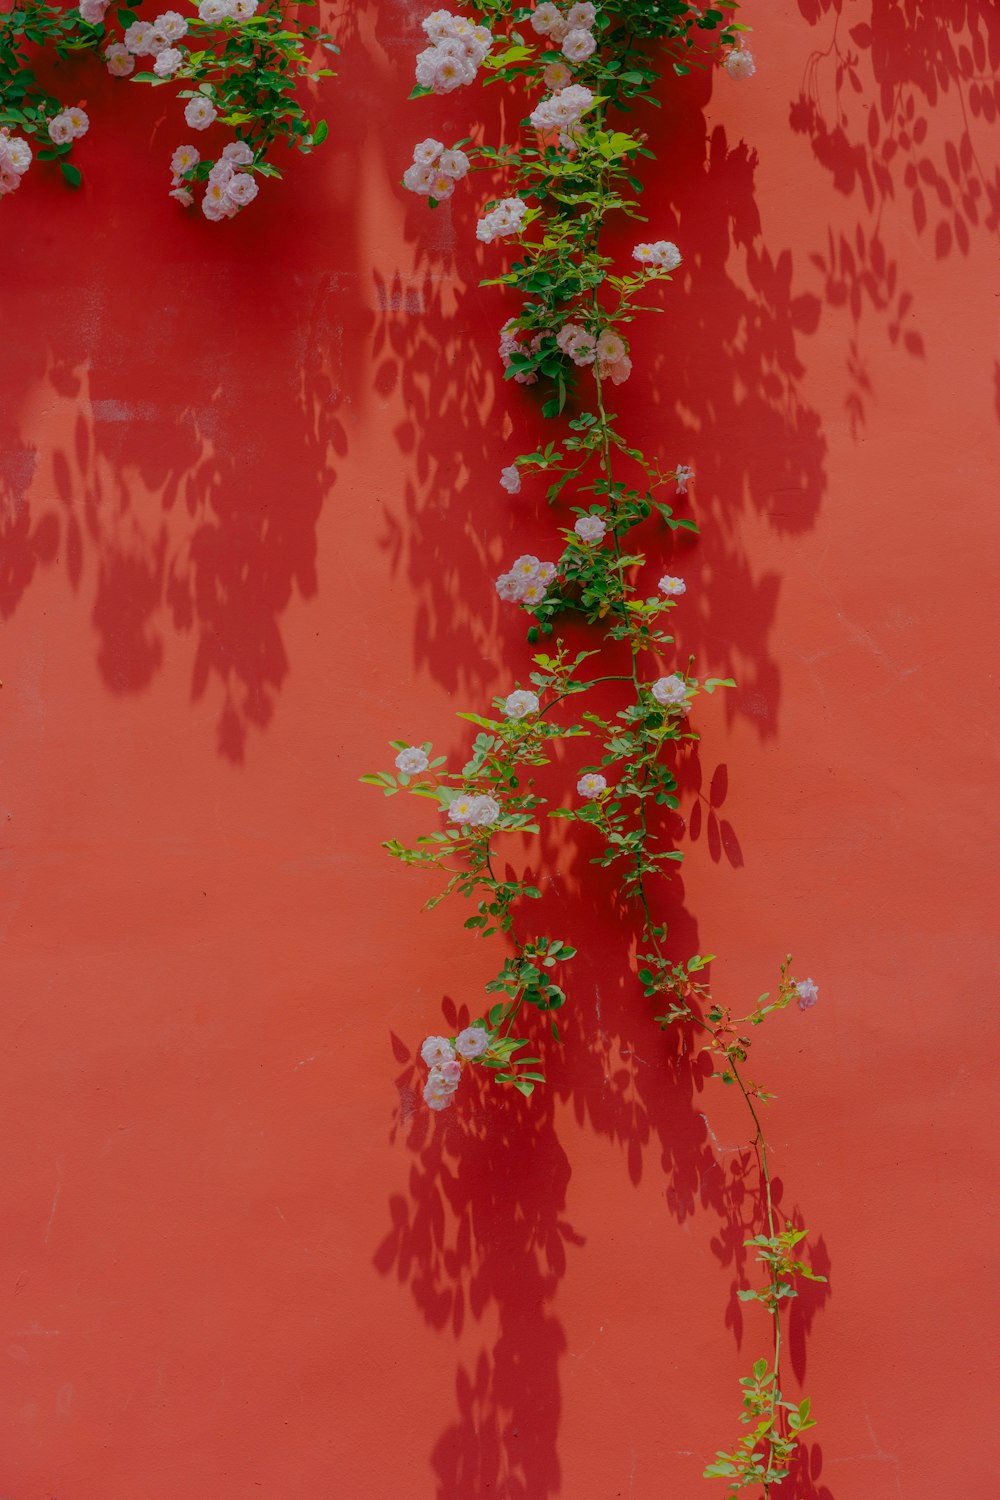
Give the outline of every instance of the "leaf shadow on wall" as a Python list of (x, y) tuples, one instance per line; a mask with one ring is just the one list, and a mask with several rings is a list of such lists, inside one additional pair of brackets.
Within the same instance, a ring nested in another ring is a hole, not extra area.
[(845, 409), (854, 436), (862, 432), (876, 396), (869, 357), (873, 325), (906, 357), (924, 361), (931, 330), (920, 325), (917, 291), (902, 285), (893, 247), (896, 220), (941, 263), (967, 258), (976, 234), (997, 235), (1000, 228), (1000, 173), (992, 136), (1000, 105), (1000, 9), (980, 0), (874, 0), (869, 8), (844, 6), (844, 0), (798, 0), (801, 15), (823, 35), (823, 43), (807, 59), (801, 92), (789, 107), (791, 128), (808, 139), (817, 162), (830, 174), (834, 188), (855, 206), (853, 226), (849, 214), (840, 215), (811, 259), (823, 277), (825, 306), (848, 316)]
[[(548, 1083), (529, 1100), (470, 1084), (453, 1110), (434, 1118), (419, 1099), (424, 1071), (407, 1042), (394, 1037), (400, 1103), (393, 1132), (411, 1154), (408, 1182), (390, 1201), (390, 1228), (375, 1254), (376, 1270), (407, 1284), (429, 1325), (465, 1343), (477, 1326), (481, 1348), (456, 1364), (454, 1413), (432, 1448), (438, 1500), (493, 1493), (508, 1500), (541, 1500), (562, 1492), (558, 1441), (565, 1337), (554, 1303), (568, 1260), (584, 1243), (567, 1210), (571, 1164), (559, 1139), (558, 1114), (566, 1109), (621, 1154), (633, 1185), (651, 1170), (662, 1174), (667, 1212), (679, 1225), (700, 1212), (713, 1223), (713, 1252), (730, 1285), (724, 1320), (738, 1345), (750, 1337), (736, 1292), (750, 1273), (743, 1241), (759, 1226), (761, 1205), (750, 1151), (715, 1148), (702, 1095), (711, 1069), (675, 1032), (659, 1032), (621, 955), (640, 939), (635, 914), (620, 903), (613, 881), (590, 866), (591, 847), (550, 823), (529, 858), (544, 897), (524, 917), (534, 930), (557, 934), (581, 949), (567, 978), (571, 1004), (559, 1017), (564, 1044), (546, 1047), (546, 1024), (535, 1016), (528, 1032), (544, 1049)], [(817, 327), (819, 299), (794, 292), (791, 254), (764, 250), (753, 190), (755, 156), (704, 125), (707, 81), (692, 78), (655, 128), (670, 140), (671, 177), (656, 188), (660, 214), (649, 232), (683, 244), (685, 278), (663, 293), (667, 314), (635, 339), (637, 374), (617, 399), (629, 402), (627, 430), (668, 465), (692, 461), (698, 471), (693, 508), (705, 531), (695, 550), (660, 533), (647, 539), (657, 567), (698, 569), (677, 625), (681, 652), (699, 651), (704, 670), (739, 677), (729, 710), (767, 736), (776, 730), (781, 678), (768, 644), (780, 587), (775, 573), (756, 575), (740, 535), (740, 511), (759, 514), (784, 533), (812, 525), (825, 488), (824, 445), (818, 418), (800, 394), (804, 366), (797, 340)], [(545, 433), (532, 393), (498, 380), (497, 333), (512, 304), (473, 283), (499, 266), (501, 253), (470, 254), (479, 192), (453, 202), (432, 215), (415, 200), (408, 219), (417, 270), (379, 278), (375, 362), (384, 395), (401, 385), (407, 417), (395, 435), (410, 468), (400, 506), (387, 508), (385, 553), (419, 600), (413, 660), (466, 706), (484, 710), (491, 695), (527, 679), (532, 649), (523, 644), (524, 616), (496, 600), (492, 579), (520, 551), (552, 556), (553, 516), (529, 490), (498, 506), (498, 468)], [(679, 767), (695, 840), (703, 834), (711, 857), (740, 868), (744, 857), (735, 828), (724, 816), (726, 768), (705, 775), (692, 754)], [(699, 951), (699, 933), (677, 879), (656, 893), (677, 958)], [(432, 132), (446, 141), (466, 134), (465, 102), (449, 96)], [(440, 1028), (451, 1033), (480, 1009), (447, 1000)], [(677, 1375), (668, 1363), (646, 1373), (650, 1386), (670, 1390)], [(806, 1320), (798, 1320), (795, 1375), (804, 1377)], [(557, 755), (555, 798), (563, 801), (571, 767)], [(739, 1435), (736, 1389), (723, 1436)], [(575, 645), (590, 645), (583, 627), (564, 631)], [(798, 1208), (782, 1200), (781, 1211), (798, 1222)]]
[[(266, 187), (255, 205), (233, 221), (215, 226), (163, 199), (145, 142), (162, 124), (153, 101), (136, 89), (105, 101), (108, 85), (87, 75), (86, 86), (121, 127), (88, 163), (88, 189), (76, 198), (39, 173), (20, 196), (14, 252), (24, 270), (5, 355), (21, 398), (9, 404), (0, 436), (0, 617), (11, 617), (40, 568), (60, 567), (90, 616), (99, 676), (115, 696), (146, 691), (180, 638), (194, 638), (190, 701), (218, 703), (217, 748), (226, 759), (242, 761), (249, 731), (267, 727), (290, 668), (281, 621), (296, 596), (307, 601), (318, 592), (316, 524), (347, 446), (337, 407), (359, 380), (364, 313), (358, 312), (355, 221), (337, 218), (335, 272), (303, 264), (302, 242), (314, 234), (323, 165), (317, 157), (296, 162), (288, 183)], [(158, 198), (147, 219), (136, 210), (136, 189), (121, 187), (141, 170), (142, 191)], [(357, 142), (342, 136), (335, 147), (343, 165), (355, 162)], [(74, 235), (52, 236), (51, 223), (72, 220)], [(77, 235), (91, 248), (82, 263)]]

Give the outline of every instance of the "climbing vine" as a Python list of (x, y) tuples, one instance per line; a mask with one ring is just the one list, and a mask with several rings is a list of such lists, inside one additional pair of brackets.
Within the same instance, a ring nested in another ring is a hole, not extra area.
[[(508, 287), (519, 303), (499, 333), (499, 355), (507, 380), (538, 387), (553, 438), (503, 467), (499, 482), (510, 493), (540, 482), (560, 521), (551, 560), (521, 554), (495, 580), (499, 597), (527, 614), (531, 668), (486, 710), (459, 714), (476, 729), (467, 761), (454, 769), (426, 743), (394, 742), (395, 768), (363, 777), (390, 796), (405, 791), (434, 803), (441, 824), (409, 846), (389, 840), (392, 856), (445, 877), (429, 906), (456, 895), (471, 904), (464, 927), (506, 945), (484, 1014), (454, 1036), (431, 1035), (423, 1043), (425, 1102), (435, 1112), (453, 1105), (466, 1067), (487, 1068), (496, 1082), (529, 1095), (545, 1076), (523, 1021), (533, 1010), (545, 1016), (558, 1039), (555, 1013), (568, 1001), (561, 972), (575, 952), (560, 936), (533, 932), (529, 913), (540, 888), (500, 870), (500, 840), (539, 834), (541, 816), (578, 824), (596, 865), (615, 872), (624, 898), (637, 904), (643, 925), (636, 977), (661, 1027), (678, 1027), (713, 1060), (713, 1077), (739, 1092), (746, 1106), (760, 1174), (761, 1220), (747, 1247), (755, 1252), (761, 1278), (738, 1295), (760, 1304), (770, 1323), (769, 1347), (742, 1381), (742, 1435), (704, 1469), (734, 1494), (750, 1489), (767, 1496), (788, 1474), (800, 1436), (814, 1425), (809, 1400), (791, 1401), (782, 1389), (782, 1309), (801, 1279), (820, 1280), (802, 1257), (805, 1231), (778, 1218), (762, 1113), (771, 1096), (747, 1071), (753, 1035), (775, 1011), (814, 1005), (819, 993), (812, 979), (796, 980), (786, 958), (774, 991), (741, 1008), (716, 1000), (707, 981), (712, 955), (670, 956), (666, 924), (654, 909), (653, 883), (684, 857), (667, 836), (664, 813), (679, 806), (673, 756), (683, 743), (699, 738), (689, 719), (700, 695), (735, 684), (695, 675), (695, 660), (678, 661), (669, 619), (688, 591), (684, 579), (666, 573), (651, 587), (647, 552), (666, 533), (698, 529), (680, 510), (694, 472), (686, 464), (668, 468), (633, 445), (614, 409), (616, 390), (634, 374), (627, 333), (638, 313), (656, 310), (655, 292), (682, 265), (681, 249), (665, 239), (638, 239), (625, 269), (602, 249), (609, 218), (641, 220), (641, 164), (653, 154), (627, 118), (637, 101), (655, 105), (662, 76), (720, 63), (732, 79), (750, 78), (756, 69), (732, 0), (701, 10), (680, 0), (619, 0), (605, 7), (479, 0), (476, 19), (438, 10), (422, 22), (428, 44), (417, 56), (414, 97), (446, 93), (479, 80), (508, 88), (524, 114), (517, 139), (494, 144), (478, 136), (449, 145), (430, 136), (416, 144), (402, 184), (437, 207), (474, 171), (504, 185), (483, 203), (475, 234), (483, 244), (509, 240), (517, 247), (508, 265), (483, 284)], [(574, 774), (575, 797), (554, 806), (540, 793), (535, 768), (574, 759), (572, 741), (584, 746)], [(563, 619), (581, 616), (594, 631), (591, 649), (573, 652), (557, 633)], [(602, 710), (608, 691), (618, 694), (617, 707)]]
[[(201, 188), (201, 210), (211, 222), (232, 217), (258, 197), (259, 179), (283, 175), (275, 156), (278, 145), (308, 153), (327, 137), (326, 121), (310, 121), (301, 96), (307, 83), (333, 76), (322, 60), (337, 48), (327, 32), (297, 19), (298, 8), (273, 0), (202, 0), (191, 15), (171, 9), (143, 18), (139, 6), (111, 8), (110, 0), (85, 0), (69, 11), (39, 0), (25, 0), (0, 17), (0, 199), (16, 191), (34, 161), (57, 163), (67, 183), (78, 187), (82, 170), (70, 157), (92, 123), (85, 107), (53, 92), (55, 75), (76, 54), (97, 51), (111, 76), (171, 89), (177, 102), (169, 106), (188, 140), (177, 142), (163, 166), (169, 171), (170, 197), (189, 208)], [(189, 137), (211, 131), (208, 147), (195, 147)]]

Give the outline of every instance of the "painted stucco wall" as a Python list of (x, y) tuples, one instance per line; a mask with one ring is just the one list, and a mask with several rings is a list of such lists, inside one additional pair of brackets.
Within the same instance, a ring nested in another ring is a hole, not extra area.
[[(501, 259), (473, 242), (478, 183), (433, 216), (396, 186), (413, 139), (460, 134), (483, 95), (406, 105), (420, 9), (386, 0), (340, 21), (342, 76), (325, 94), (332, 142), (230, 225), (189, 218), (166, 198), (168, 153), (181, 138), (160, 94), (79, 74), (95, 123), (80, 155), (87, 186), (74, 197), (38, 170), (4, 207), (0, 395), (3, 940), (0, 1494), (12, 1500), (446, 1500), (712, 1496), (702, 1462), (737, 1433), (738, 1381), (764, 1340), (763, 1321), (734, 1297), (753, 1184), (740, 1111), (653, 1023), (623, 961), (635, 934), (573, 840), (557, 846), (544, 876), (548, 914), (580, 949), (550, 1084), (530, 1101), (474, 1091), (438, 1120), (416, 1105), (414, 1054), (424, 1033), (479, 1005), (490, 961), (447, 909), (420, 914), (429, 885), (385, 858), (379, 840), (421, 830), (420, 812), (357, 785), (401, 736), (458, 752), (466, 736), (453, 711), (481, 705), (527, 669), (521, 618), (497, 601), (490, 581), (516, 550), (548, 551), (552, 522), (531, 486), (511, 501), (496, 475), (539, 427), (530, 396), (500, 384), (495, 335), (507, 304), (476, 285)], [(821, 1418), (795, 1500), (991, 1500), (997, 1493), (995, 1318), (996, 784), (992, 743), (995, 610), (1000, 13), (970, 0), (762, 0), (748, 5), (760, 71), (751, 84), (692, 77), (644, 122), (660, 159), (646, 198), (652, 231), (681, 245), (686, 268), (637, 336), (636, 373), (620, 399), (637, 439), (697, 471), (692, 503), (704, 537), (662, 555), (689, 582), (678, 641), (739, 689), (699, 706), (700, 758), (685, 771), (683, 879), (661, 893), (679, 951), (715, 951), (719, 991), (735, 1001), (767, 989), (786, 950), (821, 984), (821, 1004), (764, 1030), (753, 1069), (779, 1096), (769, 1113), (785, 1209), (802, 1214), (830, 1283), (791, 1310), (790, 1363)]]

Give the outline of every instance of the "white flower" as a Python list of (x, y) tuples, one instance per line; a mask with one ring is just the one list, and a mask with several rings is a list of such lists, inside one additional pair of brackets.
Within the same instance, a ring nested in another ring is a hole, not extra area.
[(572, 85), (554, 93), (539, 104), (529, 117), (532, 124), (539, 129), (569, 129), (577, 124), (588, 107), (593, 103), (594, 95), (588, 88), (578, 85)]
[(232, 13), (235, 20), (247, 20), (254, 16), (258, 8), (258, 0), (234, 0), (233, 9)]
[(154, 23), (147, 37), (146, 48), (147, 52), (155, 57), (171, 46), (168, 37)]
[(817, 1003), (819, 992), (818, 986), (810, 977), (805, 980), (796, 983), (795, 987), (798, 999), (798, 1005), (801, 1010), (806, 1010)]
[(575, 3), (570, 9), (566, 16), (566, 23), (572, 28), (592, 29), (598, 12), (592, 3)]
[(30, 167), (33, 153), (30, 145), (25, 139), (18, 137), (0, 137), (0, 162), (11, 172), (19, 177), (23, 176)]
[(395, 765), (401, 773), (412, 776), (422, 773), (429, 766), (429, 759), (424, 750), (418, 747), (408, 747), (399, 752), (395, 759)]
[(109, 0), (80, 0), (78, 9), (82, 20), (86, 23), (92, 25), (100, 25), (103, 21)]
[(546, 561), (539, 564), (536, 582), (546, 585), (555, 577), (557, 569), (555, 563)]
[(217, 24), (231, 17), (234, 9), (234, 0), (201, 0), (198, 9), (199, 18), (210, 24)]
[(154, 62), (153, 71), (158, 77), (170, 77), (182, 64), (185, 56), (181, 50), (174, 48), (166, 48), (157, 55)]
[(474, 827), (489, 827), (496, 823), (501, 814), (500, 805), (491, 796), (483, 795), (474, 799), (474, 803), (469, 820)]
[(191, 207), (194, 202), (194, 197), (190, 190), (184, 187), (175, 187), (167, 194), (185, 207)]
[(205, 192), (202, 202), (202, 211), (209, 220), (215, 222), (224, 217), (232, 217), (238, 209), (229, 199), (227, 195), (227, 184), (219, 180), (212, 181), (211, 176), (205, 188)]
[(424, 1041), (421, 1047), (421, 1058), (429, 1068), (438, 1067), (455, 1059), (455, 1051), (450, 1041), (443, 1036), (429, 1035)]
[(442, 9), (429, 14), (420, 24), (431, 41), (436, 43), (451, 35), (451, 28), (454, 18), (449, 11)]
[(516, 690), (507, 696), (504, 702), (504, 712), (509, 719), (517, 721), (522, 719), (531, 714), (536, 714), (539, 709), (539, 700), (536, 694), (528, 690)]
[(0, 196), (8, 195), (18, 190), (21, 184), (21, 176), (13, 171), (0, 160)]
[(681, 578), (665, 574), (659, 581), (658, 587), (662, 593), (668, 597), (677, 597), (686, 593), (686, 582)]
[(211, 101), (203, 94), (198, 94), (188, 100), (184, 113), (184, 118), (190, 128), (200, 130), (208, 128), (217, 117), (217, 110)]
[(455, 180), (440, 170), (431, 169), (431, 177), (427, 195), (437, 201), (447, 201), (453, 194), (455, 190)]
[(432, 138), (428, 138), (416, 144), (413, 150), (413, 162), (428, 166), (437, 161), (444, 149), (443, 143)]
[(188, 29), (187, 20), (178, 12), (169, 10), (156, 17), (155, 26), (171, 43), (179, 40), (184, 37)]
[(429, 195), (431, 185), (434, 179), (434, 170), (430, 165), (414, 161), (405, 171), (402, 179), (403, 185), (407, 190), (425, 196)]
[(443, 151), (437, 164), (440, 172), (455, 181), (460, 181), (466, 176), (470, 168), (470, 160), (465, 153), (457, 149), (452, 149)]
[(138, 56), (149, 55), (149, 39), (154, 28), (150, 22), (138, 21), (131, 24), (124, 32), (124, 44), (129, 53)]
[(681, 263), (682, 257), (676, 245), (668, 241), (636, 244), (632, 252), (633, 259), (643, 265), (668, 273), (676, 269)]
[(459, 1033), (456, 1039), (455, 1048), (459, 1055), (467, 1059), (473, 1059), (481, 1056), (488, 1050), (490, 1043), (490, 1035), (483, 1027), (470, 1026)]
[(477, 240), (490, 244), (495, 238), (513, 235), (520, 231), (527, 209), (525, 202), (519, 198), (507, 198), (500, 201), (495, 208), (477, 222)]
[(418, 54), (416, 62), (416, 81), (422, 87), (431, 89), (438, 94), (450, 92), (473, 81), (476, 71), (475, 64), (464, 54), (464, 50), (454, 48), (446, 41)]
[(477, 799), (469, 793), (459, 793), (453, 796), (446, 809), (449, 821), (455, 822), (461, 825), (466, 825), (472, 822), (474, 807)]
[(109, 75), (116, 77), (126, 77), (133, 72), (135, 65), (134, 58), (122, 43), (112, 43), (103, 53)]
[(519, 601), (531, 607), (543, 601), (546, 596), (546, 586), (540, 581), (533, 580), (524, 584), (519, 597)]
[(68, 115), (62, 111), (50, 120), (48, 126), (48, 134), (53, 143), (60, 145), (70, 142), (73, 138), (73, 132)]
[(586, 515), (578, 519), (574, 527), (575, 534), (585, 543), (590, 544), (601, 541), (606, 533), (607, 527), (603, 519), (594, 515)]
[(537, 579), (541, 565), (538, 558), (533, 555), (527, 554), (516, 559), (510, 570), (512, 574), (527, 581)]
[(572, 75), (570, 70), (565, 63), (556, 61), (547, 65), (542, 75), (545, 86), (554, 91), (561, 90), (571, 83)]
[(426, 1104), (433, 1110), (440, 1111), (450, 1106), (454, 1097), (455, 1089), (435, 1070), (429, 1075), (423, 1091), (423, 1097)]
[(235, 175), (235, 168), (229, 159), (223, 157), (213, 163), (207, 179), (211, 183), (219, 184), (225, 187)]
[(690, 706), (687, 697), (687, 683), (678, 675), (674, 674), (669, 676), (662, 677), (652, 684), (651, 689), (652, 696), (662, 707), (682, 710), (686, 713)]
[(584, 798), (590, 800), (598, 798), (607, 788), (607, 782), (605, 777), (598, 773), (590, 772), (583, 775), (577, 783), (577, 792)]
[(675, 477), (678, 494), (687, 494), (687, 485), (694, 476), (694, 470), (688, 466), (683, 465), (679, 465), (675, 473)]
[(512, 572), (500, 574), (495, 583), (496, 591), (500, 598), (506, 602), (519, 602), (522, 596), (527, 581), (519, 577)]
[(235, 173), (225, 185), (225, 194), (229, 202), (240, 208), (245, 207), (255, 199), (259, 191), (259, 187), (255, 178), (247, 173)]
[(222, 158), (232, 163), (234, 167), (250, 165), (253, 160), (253, 151), (247, 142), (238, 139), (224, 147), (221, 154)]
[(509, 465), (501, 470), (500, 481), (501, 487), (510, 494), (520, 493), (522, 485), (519, 471), (516, 465)]
[(750, 51), (744, 48), (734, 48), (729, 51), (724, 60), (724, 67), (731, 78), (735, 80), (743, 80), (754, 75), (756, 68), (754, 59)]
[(68, 122), (71, 134), (74, 139), (80, 138), (88, 132), (90, 124), (89, 117), (83, 109), (73, 106), (64, 111), (64, 117)]
[(596, 50), (596, 41), (593, 35), (589, 30), (579, 29), (571, 29), (567, 34), (562, 43), (562, 52), (570, 61), (579, 63), (586, 60)]
[(554, 26), (558, 25), (563, 19), (556, 5), (549, 0), (544, 0), (534, 10), (530, 17), (530, 23), (535, 32), (540, 35), (549, 35)]
[(170, 164), (172, 172), (179, 175), (185, 173), (198, 164), (201, 154), (191, 145), (181, 145), (176, 148), (172, 155)]

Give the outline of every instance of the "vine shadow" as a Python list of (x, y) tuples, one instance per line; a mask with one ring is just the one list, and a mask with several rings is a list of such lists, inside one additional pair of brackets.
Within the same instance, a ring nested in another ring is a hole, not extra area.
[[(282, 621), (294, 601), (317, 595), (317, 524), (348, 446), (339, 408), (358, 388), (370, 314), (358, 306), (359, 254), (355, 217), (338, 213), (338, 200), (355, 196), (361, 127), (359, 110), (348, 107), (329, 160), (303, 157), (285, 183), (271, 183), (250, 212), (216, 226), (170, 202), (153, 164), (172, 138), (162, 95), (117, 86), (95, 59), (75, 60), (59, 87), (86, 91), (95, 119), (115, 119), (122, 128), (84, 163), (88, 181), (81, 195), (67, 195), (54, 177), (34, 172), (11, 210), (18, 220), (8, 246), (16, 274), (7, 279), (4, 358), (11, 399), (0, 420), (0, 618), (12, 618), (40, 571), (59, 568), (89, 614), (98, 676), (114, 696), (136, 696), (151, 686), (177, 638), (195, 640), (189, 699), (217, 703), (216, 749), (234, 764), (243, 760), (249, 733), (267, 728), (291, 668)], [(311, 253), (317, 214), (336, 230), (336, 271)], [(146, 220), (137, 212), (136, 176), (148, 200)], [(55, 217), (72, 223), (72, 233), (52, 235)], [(79, 243), (94, 245), (96, 253), (81, 260)]]
[(906, 357), (925, 361), (933, 331), (920, 323), (917, 291), (904, 285), (885, 225), (894, 215), (938, 263), (968, 258), (975, 234), (997, 235), (1000, 228), (1000, 166), (981, 152), (976, 132), (993, 127), (1000, 109), (1000, 10), (980, 0), (872, 0), (871, 7), (846, 9), (843, 0), (798, 0), (799, 12), (811, 26), (826, 30), (825, 42), (808, 56), (800, 93), (790, 106), (790, 127), (809, 141), (815, 160), (829, 175), (835, 191), (854, 205), (854, 223), (841, 213), (811, 258), (823, 278), (825, 305), (849, 318), (844, 406), (855, 437), (864, 429), (875, 394), (870, 359), (872, 326)]

